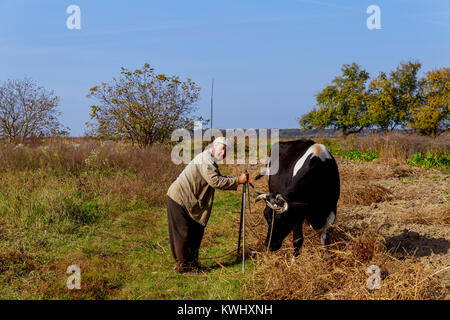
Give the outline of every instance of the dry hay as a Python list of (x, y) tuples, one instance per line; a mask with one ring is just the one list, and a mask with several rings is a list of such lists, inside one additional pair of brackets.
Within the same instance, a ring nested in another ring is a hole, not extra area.
[[(271, 299), (435, 299), (442, 298), (445, 293), (438, 281), (432, 276), (433, 272), (427, 265), (418, 263), (412, 259), (398, 260), (391, 256), (386, 248), (385, 239), (373, 230), (366, 230), (361, 236), (355, 237), (338, 228), (338, 233), (335, 229), (335, 242), (330, 245), (329, 255), (325, 257), (323, 248), (306, 240), (300, 255), (293, 260), (291, 258), (292, 253), (291, 249), (281, 250), (277, 253), (263, 254), (256, 261), (256, 267), (254, 275), (255, 287), (246, 289), (252, 291), (256, 298)], [(366, 273), (367, 268), (372, 265), (379, 266), (381, 274), (380, 289), (368, 289), (367, 280), (370, 275)]]
[[(393, 175), (393, 171), (390, 166), (381, 165), (381, 164), (356, 163), (352, 161), (340, 158), (338, 162), (340, 174), (341, 186), (340, 199), (338, 205), (360, 205), (367, 206), (379, 202), (388, 201), (392, 199), (392, 192), (387, 188), (372, 182), (374, 180), (380, 180)], [(402, 171), (402, 169), (397, 168), (397, 174), (405, 174), (406, 170)]]
[(346, 159), (342, 158), (337, 158), (338, 167), (341, 180), (359, 180), (363, 181), (381, 179), (386, 178), (391, 176), (391, 171), (389, 165), (371, 163), (367, 162), (357, 163), (351, 160)]
[[(311, 231), (308, 227), (304, 228), (305, 241), (299, 256), (292, 260), (293, 249), (290, 235), (285, 241), (282, 248), (277, 252), (266, 253), (262, 245), (267, 229), (267, 223), (259, 221), (257, 237), (252, 234), (248, 238), (259, 252), (254, 260), (255, 266), (252, 283), (243, 285), (250, 297), (257, 299), (438, 299), (445, 298), (445, 289), (436, 275), (435, 265), (429, 264), (413, 256), (414, 252), (408, 252), (399, 259), (387, 244), (387, 240), (379, 231), (380, 226), (354, 223), (333, 226), (330, 233), (329, 256), (324, 257), (324, 251), (320, 244), (319, 236)], [(386, 181), (394, 182), (399, 179), (413, 175), (423, 175), (422, 170), (401, 165), (380, 162), (358, 163), (345, 159), (337, 158), (341, 181), (341, 196), (338, 205), (343, 209), (353, 211), (355, 206), (368, 206), (374, 203), (394, 200), (394, 193), (385, 185)], [(447, 223), (450, 212), (448, 202), (431, 211), (422, 213), (420, 219), (426, 224)], [(366, 273), (367, 268), (373, 265), (379, 266), (381, 273), (381, 285), (379, 290), (370, 290), (367, 286), (367, 280), (370, 275)], [(264, 190), (265, 185), (257, 185), (258, 190)], [(257, 210), (261, 216), (262, 208), (258, 207)], [(395, 195), (396, 199), (400, 196), (396, 191)]]
[(351, 160), (339, 157), (336, 156), (341, 179), (346, 180), (363, 180), (361, 181), (395, 178), (401, 178), (413, 175), (419, 175), (423, 173), (421, 169), (395, 163), (391, 164), (385, 161), (385, 159), (377, 159), (371, 162), (355, 162)]
[(414, 223), (428, 225), (450, 225), (450, 201), (448, 201), (443, 204), (433, 209), (428, 209), (427, 207), (423, 207), (419, 210), (414, 211), (409, 213), (408, 217), (404, 219), (405, 222), (410, 223)]
[(341, 193), (338, 205), (361, 205), (366, 206), (379, 202), (388, 201), (392, 199), (392, 192), (388, 189), (382, 186), (374, 184), (368, 183), (362, 183), (359, 181), (341, 181)]

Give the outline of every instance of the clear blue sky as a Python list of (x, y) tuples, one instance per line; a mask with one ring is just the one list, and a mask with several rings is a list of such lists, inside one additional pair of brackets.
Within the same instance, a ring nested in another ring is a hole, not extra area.
[[(70, 127), (72, 136), (83, 135), (92, 100), (85, 97), (89, 88), (118, 75), (122, 66), (133, 70), (148, 62), (160, 73), (190, 77), (202, 87), (198, 113), (209, 119), (210, 88), (211, 78), (215, 79), (215, 113), (214, 126), (220, 128), (297, 128), (297, 118), (315, 106), (315, 95), (339, 73), (342, 64), (357, 62), (373, 76), (382, 71), (390, 71), (403, 61), (416, 59), (423, 63), (422, 71), (450, 66), (450, 0), (353, 0), (237, 0), (167, 1), (131, 0), (127, 1), (97, 0), (0, 0), (0, 81), (28, 76), (47, 88), (55, 90), (60, 99), (61, 122)], [(69, 30), (66, 26), (66, 7), (76, 3), (81, 9), (81, 30)], [(381, 30), (370, 30), (366, 27), (367, 7), (376, 3), (381, 9)]]

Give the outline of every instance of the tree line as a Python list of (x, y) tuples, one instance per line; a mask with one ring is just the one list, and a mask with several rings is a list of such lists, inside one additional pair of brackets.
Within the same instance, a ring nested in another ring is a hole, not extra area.
[[(303, 129), (313, 129), (332, 128), (342, 130), (344, 135), (359, 132), (365, 128), (377, 128), (388, 131), (398, 128), (411, 128), (422, 134), (435, 136), (449, 128), (450, 68), (443, 68), (427, 72), (423, 78), (417, 78), (421, 63), (409, 61), (401, 64), (389, 74), (382, 72), (376, 77), (370, 80), (369, 73), (355, 63), (342, 65), (342, 74), (338, 76), (316, 96), (317, 106), (298, 120)], [(86, 123), (87, 130), (86, 135), (91, 137), (111, 139), (129, 139), (132, 143), (143, 147), (167, 140), (173, 131), (181, 128), (192, 129), (195, 121), (208, 122), (196, 115), (200, 87), (189, 78), (182, 80), (177, 76), (160, 75), (147, 63), (142, 68), (131, 71), (122, 67), (119, 77), (90, 88), (87, 97), (97, 101), (90, 108), (90, 122)], [(22, 142), (26, 139), (68, 135), (68, 128), (63, 126), (58, 119), (60, 112), (58, 111), (59, 97), (52, 91), (47, 90), (28, 77), (22, 80), (8, 80), (0, 84), (0, 137), (5, 138), (12, 142)]]
[(424, 135), (435, 136), (449, 129), (450, 119), (449, 109), (450, 93), (450, 68), (443, 68), (426, 72), (424, 76), (419, 79), (418, 74), (421, 67), (421, 63), (414, 61), (399, 64), (391, 73), (381, 72), (371, 80), (369, 73), (356, 63), (344, 64), (341, 69), (341, 75), (335, 77), (332, 82), (316, 95), (317, 106), (299, 118), (300, 127), (305, 130), (331, 128), (340, 130), (344, 136), (366, 129), (374, 128), (384, 131), (389, 131), (401, 128), (411, 130)]
[[(104, 82), (90, 89), (86, 97), (95, 99), (97, 103), (91, 106), (90, 117), (91, 121), (86, 123), (87, 130), (86, 135), (90, 137), (112, 139), (129, 139), (132, 143), (143, 147), (166, 140), (175, 129), (183, 128), (192, 129), (195, 121), (205, 121), (200, 117), (195, 115), (200, 91), (200, 87), (189, 78), (182, 81), (179, 77), (156, 73), (154, 69), (147, 63), (142, 68), (131, 71), (125, 68), (121, 69), (119, 78), (114, 78), (109, 82)], [(11, 143), (15, 142), (20, 143), (26, 139), (68, 135), (68, 128), (63, 127), (57, 118), (60, 114), (58, 110), (59, 98), (53, 92), (45, 89), (29, 78), (21, 80), (8, 80), (0, 85), (0, 137), (8, 139)]]

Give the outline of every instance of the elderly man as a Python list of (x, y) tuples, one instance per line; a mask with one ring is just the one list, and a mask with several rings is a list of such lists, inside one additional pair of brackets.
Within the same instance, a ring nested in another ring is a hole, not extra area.
[(212, 208), (215, 189), (228, 190), (237, 190), (238, 184), (243, 184), (248, 182), (248, 173), (244, 173), (237, 177), (232, 177), (222, 176), (219, 170), (216, 162), (225, 158), (228, 142), (223, 136), (215, 139), (210, 148), (206, 148), (203, 152), (196, 156), (185, 168), (180, 175), (172, 184), (168, 190), (167, 195), (167, 206), (169, 237), (172, 254), (175, 261), (175, 270), (182, 272), (197, 271), (201, 268), (198, 262), (198, 253), (200, 245)]

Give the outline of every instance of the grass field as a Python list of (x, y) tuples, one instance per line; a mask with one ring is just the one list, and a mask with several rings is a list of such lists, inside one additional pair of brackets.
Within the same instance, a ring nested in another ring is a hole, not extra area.
[[(336, 224), (331, 231), (332, 246), (330, 257), (323, 257), (318, 236), (305, 226), (306, 239), (299, 257), (291, 261), (292, 247), (288, 236), (281, 251), (267, 254), (263, 247), (267, 226), (262, 214), (263, 204), (251, 205), (252, 213), (247, 215), (247, 243), (257, 254), (246, 261), (246, 272), (242, 275), (242, 266), (233, 254), (225, 255), (236, 250), (239, 221), (241, 189), (235, 192), (217, 191), (212, 215), (202, 242), (200, 257), (209, 270), (199, 274), (178, 274), (174, 272), (168, 240), (166, 213), (164, 203), (166, 190), (183, 168), (170, 163), (170, 148), (163, 145), (141, 150), (120, 142), (104, 142), (85, 139), (59, 139), (34, 142), (23, 146), (1, 145), (0, 153), (0, 298), (5, 299), (448, 299), (450, 284), (450, 253), (449, 138), (445, 137), (431, 140), (422, 137), (374, 136), (344, 140), (328, 139), (320, 141), (328, 146), (338, 161), (342, 184)], [(71, 264), (81, 267), (81, 290), (68, 290), (66, 270)], [(366, 268), (375, 264), (381, 269), (381, 289), (368, 290)], [(223, 174), (235, 174), (249, 168), (252, 177), (256, 176), (257, 166), (220, 166)], [(447, 155), (423, 164), (429, 152)], [(266, 191), (266, 182), (262, 178), (254, 185), (258, 191)], [(422, 158), (416, 155), (423, 151)]]

